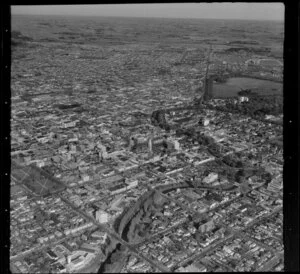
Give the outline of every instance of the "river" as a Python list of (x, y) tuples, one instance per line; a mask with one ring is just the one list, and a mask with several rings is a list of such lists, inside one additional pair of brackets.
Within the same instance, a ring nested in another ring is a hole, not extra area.
[(282, 83), (259, 79), (243, 77), (234, 77), (229, 79), (224, 83), (216, 84), (215, 82), (213, 86), (214, 97), (217, 98), (232, 97), (237, 96), (239, 91), (242, 89), (251, 89), (255, 92), (261, 95), (283, 95), (283, 87)]

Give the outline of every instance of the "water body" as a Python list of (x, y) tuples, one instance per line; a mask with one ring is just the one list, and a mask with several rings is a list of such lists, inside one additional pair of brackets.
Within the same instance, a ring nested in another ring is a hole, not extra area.
[(230, 78), (224, 83), (218, 84), (214, 84), (213, 87), (214, 97), (217, 98), (232, 97), (237, 96), (239, 91), (242, 89), (251, 89), (255, 92), (262, 95), (283, 95), (283, 87), (282, 83), (275, 82), (268, 80), (264, 80), (252, 78), (242, 77), (233, 77), (235, 78)]

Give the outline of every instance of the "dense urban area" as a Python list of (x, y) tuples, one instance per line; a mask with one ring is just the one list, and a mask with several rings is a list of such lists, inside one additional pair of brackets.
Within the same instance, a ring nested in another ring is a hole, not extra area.
[(282, 65), (283, 23), (246, 21), (212, 20), (117, 18), (51, 17), (14, 15), (12, 19), (11, 116), (11, 223), (10, 269), (14, 273), (64, 273), (201, 272), (284, 271), (282, 225), (282, 170), (283, 166), (282, 147)]

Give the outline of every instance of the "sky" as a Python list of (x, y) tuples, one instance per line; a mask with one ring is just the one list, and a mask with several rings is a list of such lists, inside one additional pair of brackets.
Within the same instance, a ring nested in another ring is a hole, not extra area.
[(87, 16), (111, 16), (134, 17), (153, 17), (176, 18), (194, 18), (217, 19), (233, 19), (256, 20), (269, 20), (284, 21), (284, 4), (280, 3), (247, 3), (237, 2), (235, 3), (179, 3), (149, 4), (137, 4), (93, 5), (52, 5), (20, 6), (12, 6), (12, 15), (16, 14), (37, 15), (64, 15)]

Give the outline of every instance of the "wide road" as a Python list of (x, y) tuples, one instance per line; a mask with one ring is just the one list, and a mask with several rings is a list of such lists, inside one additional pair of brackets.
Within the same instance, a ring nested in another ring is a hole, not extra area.
[(257, 240), (257, 239), (246, 234), (241, 232), (239, 235), (240, 237), (245, 239), (254, 242), (258, 245), (264, 248), (265, 249), (270, 251), (275, 254), (278, 252), (272, 248), (272, 247), (268, 245), (263, 243), (263, 242)]
[[(99, 224), (96, 220), (81, 210), (72, 203), (67, 199), (62, 196), (61, 194), (57, 194), (61, 199), (63, 201), (68, 205), (76, 212), (78, 213), (85, 218), (85, 219), (90, 221), (99, 228), (104, 231), (113, 238), (120, 242), (122, 244), (126, 246), (134, 253), (140, 258), (147, 261), (152, 265), (159, 269), (163, 272), (167, 272), (170, 270), (169, 269), (163, 266), (158, 263), (151, 260), (149, 258), (139, 254), (136, 249), (132, 247), (126, 242), (117, 234), (107, 227), (107, 226)], [(67, 238), (63, 238), (53, 243), (50, 243), (41, 247), (37, 248), (30, 252), (26, 253), (23, 255), (16, 256), (12, 259), (14, 260), (21, 259), (32, 252), (39, 251), (43, 250), (51, 246), (52, 246), (56, 245), (63, 241)], [(29, 189), (24, 189), (28, 192), (32, 193)], [(63, 185), (67, 187), (64, 183), (60, 182)], [(22, 186), (24, 185), (20, 183), (21, 187)], [(51, 175), (47, 175), (50, 177), (51, 179)], [(26, 173), (26, 175), (30, 175), (28, 174)]]
[(222, 244), (226, 241), (234, 236), (235, 235), (231, 234), (219, 240), (218, 240), (202, 250), (202, 251), (197, 252), (179, 263), (178, 264), (178, 265), (174, 267), (174, 269), (178, 268), (183, 265), (189, 262), (190, 261), (194, 261), (196, 258), (205, 256), (208, 252), (209, 253)]
[(22, 254), (14, 256), (10, 259), (13, 261), (21, 260), (29, 254), (31, 253), (45, 250), (45, 249), (53, 247), (59, 244), (72, 237), (72, 235), (68, 236), (66, 236), (53, 242), (49, 242), (48, 244), (45, 244), (33, 249), (28, 252), (20, 253)]
[[(266, 219), (270, 217), (283, 209), (281, 208), (276, 208), (274, 211), (259, 218), (258, 218), (251, 223), (245, 228), (241, 230), (234, 230), (230, 229), (230, 235), (217, 241), (201, 251), (194, 254), (188, 258), (178, 264), (174, 269), (175, 269), (181, 266), (190, 261), (192, 261), (199, 257), (202, 257), (209, 253), (229, 239), (240, 235), (242, 238), (246, 236), (243, 232), (243, 231), (257, 223), (262, 221), (262, 219)], [(262, 243), (258, 242), (259, 245), (265, 248), (267, 248), (267, 246), (266, 245), (262, 245)], [(267, 250), (274, 252), (275, 251), (271, 248), (269, 246)], [(270, 267), (268, 266), (263, 266), (262, 269), (266, 269), (264, 268), (270, 269)], [(275, 252), (276, 256), (281, 256), (281, 254), (277, 252)], [(254, 241), (253, 239), (249, 237), (252, 241)]]

